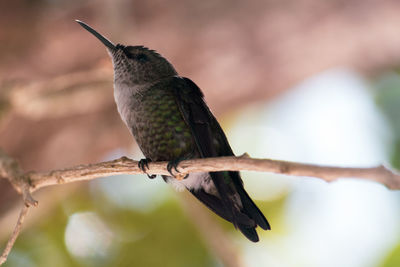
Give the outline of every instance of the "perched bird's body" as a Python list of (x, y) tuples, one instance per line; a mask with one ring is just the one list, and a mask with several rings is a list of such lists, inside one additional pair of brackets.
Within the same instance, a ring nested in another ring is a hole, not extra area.
[[(133, 135), (146, 158), (144, 164), (148, 161), (169, 161), (173, 166), (183, 159), (224, 156), (230, 156), (234, 155), (220, 126), (204, 101), (202, 92), (191, 80), (179, 76), (171, 64), (164, 58), (154, 51), (141, 46), (132, 46), (114, 45), (85, 24), (78, 21), (81, 25), (92, 33), (106, 45), (113, 61), (114, 69), (114, 96), (121, 117)], [(185, 188), (189, 191), (208, 207), (223, 218), (231, 222), (248, 238), (253, 241), (258, 241), (258, 236), (255, 229), (258, 225), (264, 229), (270, 229), (268, 222), (244, 190), (242, 181), (238, 172), (226, 172), (194, 173), (182, 180), (178, 180), (171, 176), (163, 176), (164, 180), (179, 188)]]
[(115, 97), (117, 100), (117, 106), (123, 120), (131, 131), (142, 151), (145, 156), (153, 161), (168, 161), (173, 158), (176, 158), (187, 155), (195, 150), (189, 127), (185, 122), (176, 103), (172, 86), (173, 78), (166, 78), (154, 84), (141, 87), (136, 93), (132, 94), (128, 97), (124, 94), (124, 90), (116, 82), (115, 89)]

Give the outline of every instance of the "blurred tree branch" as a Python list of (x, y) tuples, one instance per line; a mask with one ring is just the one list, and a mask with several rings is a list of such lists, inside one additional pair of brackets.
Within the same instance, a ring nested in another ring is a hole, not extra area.
[[(112, 86), (112, 70), (108, 68), (98, 68), (91, 70), (71, 73), (40, 82), (36, 82), (27, 84), (17, 84), (9, 88), (3, 97), (3, 102), (9, 105), (9, 110), (28, 118), (39, 120), (54, 118), (65, 117), (99, 111), (111, 102), (110, 97), (110, 89)], [(82, 99), (86, 99), (85, 105), (82, 105)]]
[[(270, 172), (295, 176), (303, 176), (318, 177), (328, 182), (333, 181), (339, 178), (357, 178), (379, 182), (391, 189), (400, 189), (400, 175), (382, 166), (367, 168), (347, 168), (324, 166), (266, 159), (256, 159), (250, 158), (247, 154), (239, 157), (226, 157), (185, 160), (181, 162), (177, 168), (178, 172), (175, 176), (179, 179), (187, 173), (209, 171), (237, 171), (244, 170)], [(138, 162), (125, 157), (110, 161), (93, 164), (81, 165), (69, 168), (44, 172), (34, 172), (24, 173), (16, 161), (8, 156), (0, 150), (0, 178), (8, 179), (17, 191), (22, 194), (25, 205), (22, 209), (15, 229), (9, 240), (3, 253), (0, 259), (0, 265), (5, 261), (20, 231), (24, 219), (28, 211), (28, 207), (37, 205), (37, 201), (32, 198), (31, 193), (43, 187), (59, 184), (68, 183), (85, 180), (90, 180), (102, 177), (121, 174), (143, 174), (143, 172), (138, 166)], [(147, 171), (148, 174), (168, 175), (167, 166), (167, 162), (151, 162)]]

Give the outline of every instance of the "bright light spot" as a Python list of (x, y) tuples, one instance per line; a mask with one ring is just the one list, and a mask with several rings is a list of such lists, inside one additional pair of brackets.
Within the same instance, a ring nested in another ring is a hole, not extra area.
[(243, 111), (238, 117), (234, 125), (227, 133), (237, 155), (248, 151), (252, 156), (324, 164), (354, 166), (368, 166), (386, 161), (388, 153), (386, 149), (390, 140), (388, 128), (368, 91), (368, 85), (354, 73), (343, 71), (330, 71), (314, 77), (293, 89), (274, 101), (265, 105), (252, 107)]
[(289, 142), (290, 146), (285, 145), (286, 151), (285, 159), (313, 163), (352, 166), (369, 166), (386, 160), (388, 154), (386, 150), (389, 139), (388, 127), (368, 91), (369, 87), (357, 74), (345, 71), (329, 71), (310, 79), (292, 90), (270, 106), (266, 123), (283, 137), (278, 141)]
[(81, 258), (88, 258), (92, 259), (105, 258), (108, 254), (112, 244), (113, 238), (113, 234), (100, 218), (94, 212), (83, 212), (81, 213), (76, 213), (70, 216), (65, 232), (65, 243), (68, 250), (73, 256)]

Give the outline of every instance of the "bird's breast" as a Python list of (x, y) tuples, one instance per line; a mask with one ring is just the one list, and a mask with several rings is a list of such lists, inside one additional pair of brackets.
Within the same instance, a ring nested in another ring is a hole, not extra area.
[(115, 96), (119, 112), (123, 120), (131, 131), (144, 155), (154, 161), (158, 161), (162, 160), (169, 161), (181, 157), (187, 156), (194, 152), (194, 143), (189, 126), (187, 125), (182, 116), (172, 91), (158, 86), (154, 86), (145, 90), (137, 91), (133, 94), (129, 95), (119, 94)]

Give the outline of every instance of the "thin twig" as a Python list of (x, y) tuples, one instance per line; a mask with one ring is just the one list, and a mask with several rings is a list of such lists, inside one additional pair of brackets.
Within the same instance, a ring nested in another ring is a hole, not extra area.
[(0, 150), (0, 177), (8, 178), (16, 190), (22, 194), (23, 201), (24, 203), (19, 215), (16, 225), (13, 232), (10, 237), (2, 254), (0, 257), (0, 266), (6, 261), (11, 250), (17, 238), (20, 233), (24, 220), (27, 214), (28, 210), (31, 206), (37, 206), (38, 202), (34, 200), (31, 194), (31, 187), (29, 181), (29, 175), (24, 174), (18, 163), (13, 159)]
[(28, 206), (24, 204), (21, 210), (18, 218), (17, 223), (11, 236), (8, 241), (4, 250), (1, 256), (0, 257), (0, 265), (1, 265), (6, 261), (9, 254), (21, 230), (22, 226), (22, 225), (27, 214), (28, 210), (30, 206)]

